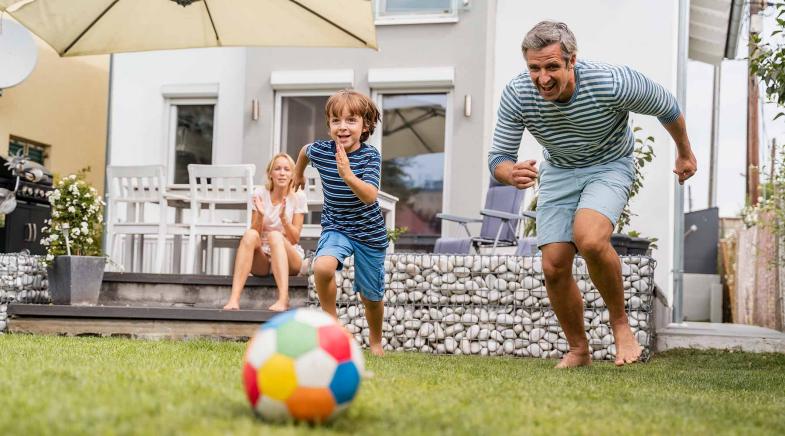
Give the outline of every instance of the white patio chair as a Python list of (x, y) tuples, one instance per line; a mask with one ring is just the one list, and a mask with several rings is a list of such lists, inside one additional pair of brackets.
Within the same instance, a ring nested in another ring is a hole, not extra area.
[[(125, 235), (125, 250), (124, 262), (130, 271), (143, 271), (144, 236), (155, 235), (157, 239), (153, 269), (155, 273), (161, 272), (164, 262), (167, 227), (166, 211), (164, 166), (159, 165), (148, 166), (109, 166), (107, 170), (108, 192), (107, 225), (108, 255), (115, 257), (120, 235)], [(158, 209), (158, 219), (147, 219), (147, 209), (148, 205), (155, 205)], [(121, 205), (125, 207), (125, 218), (121, 218)], [(134, 248), (136, 235), (139, 239), (138, 244)], [(134, 256), (134, 250), (138, 255)], [(136, 262), (139, 266), (135, 267)]]
[[(254, 190), (253, 180), (255, 165), (206, 165), (188, 164), (192, 220), (190, 224), (188, 254), (186, 267), (188, 273), (193, 273), (196, 265), (197, 254), (201, 251), (201, 237), (207, 238), (206, 258), (206, 272), (211, 274), (213, 241), (215, 236), (241, 237), (250, 226), (253, 207), (250, 200)], [(216, 211), (223, 209), (242, 211), (240, 220), (231, 220)]]
[(309, 165), (306, 168), (304, 172), (305, 182), (305, 190), (308, 207), (308, 219), (307, 224), (320, 224), (319, 220), (314, 218), (314, 213), (321, 213), (324, 201), (324, 194), (320, 176), (317, 169)]

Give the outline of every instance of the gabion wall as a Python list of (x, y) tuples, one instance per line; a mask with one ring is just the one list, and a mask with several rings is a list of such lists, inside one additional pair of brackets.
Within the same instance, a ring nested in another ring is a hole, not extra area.
[(43, 257), (21, 253), (11, 253), (9, 254), (0, 254), (0, 333), (5, 331), (7, 326), (7, 307), (9, 302), (38, 303), (49, 303), (50, 299), (48, 291), (48, 285), (46, 268)]
[[(470, 255), (390, 254), (385, 263), (385, 309), (383, 329), (384, 350), (409, 351), (443, 354), (510, 355), (516, 356), (560, 358), (569, 348), (550, 303), (544, 285), (541, 257)], [(644, 349), (644, 359), (649, 357), (653, 340), (654, 259), (644, 256), (622, 256), (621, 260), (627, 313), (635, 336)], [(584, 324), (594, 360), (615, 359), (615, 347), (609, 324), (609, 311), (589, 277), (585, 261), (577, 256), (572, 270), (585, 301)], [(352, 289), (354, 275), (353, 258), (348, 258), (343, 270), (336, 273), (338, 292), (337, 301), (339, 318), (360, 343), (368, 345), (368, 329), (363, 306)], [(319, 306), (311, 275), (309, 279), (309, 306)]]

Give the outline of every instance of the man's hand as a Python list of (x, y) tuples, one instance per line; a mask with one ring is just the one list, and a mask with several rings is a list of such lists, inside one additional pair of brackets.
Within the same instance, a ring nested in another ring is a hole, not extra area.
[(697, 169), (697, 163), (694, 155), (691, 151), (686, 155), (678, 154), (675, 163), (673, 173), (677, 175), (680, 184), (682, 184), (696, 173)]
[(538, 172), (535, 160), (528, 160), (515, 163), (512, 168), (511, 179), (512, 185), (519, 189), (525, 189), (534, 185), (536, 181)]
[(350, 177), (354, 175), (351, 170), (348, 157), (343, 147), (339, 145), (336, 145), (336, 156), (337, 169), (340, 177), (345, 181)]

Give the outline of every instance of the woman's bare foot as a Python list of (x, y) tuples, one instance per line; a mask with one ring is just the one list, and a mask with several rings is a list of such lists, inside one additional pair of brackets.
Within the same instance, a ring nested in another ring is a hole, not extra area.
[(616, 353), (615, 366), (621, 366), (637, 362), (639, 360), (642, 350), (636, 339), (635, 339), (629, 326), (627, 325), (613, 330), (616, 348)]
[(289, 306), (288, 301), (284, 300), (279, 300), (269, 307), (269, 310), (278, 312), (282, 312), (288, 310)]
[(587, 351), (571, 351), (564, 355), (559, 363), (554, 367), (557, 369), (574, 368), (583, 366), (587, 366), (591, 365), (592, 361), (590, 353)]
[(371, 344), (370, 346), (370, 350), (373, 355), (376, 356), (380, 357), (384, 356), (384, 352), (383, 348), (381, 344)]
[(239, 310), (239, 303), (235, 301), (229, 301), (223, 308), (223, 310)]

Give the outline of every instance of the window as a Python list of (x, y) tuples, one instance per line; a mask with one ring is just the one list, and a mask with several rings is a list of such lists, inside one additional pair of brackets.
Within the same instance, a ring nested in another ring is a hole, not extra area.
[(325, 121), (324, 110), (329, 95), (308, 95), (286, 94), (280, 93), (279, 98), (280, 113), (278, 126), (280, 131), (279, 140), (279, 151), (287, 153), (296, 161), (300, 150), (304, 145), (320, 139), (330, 139)]
[(407, 235), (430, 236), (441, 236), (441, 221), (435, 215), (443, 210), (445, 146), (447, 93), (393, 94), (381, 94), (382, 125), (381, 131), (382, 169), (381, 190), (399, 198), (396, 208), (396, 227), (408, 227)]
[(458, 22), (457, 4), (457, 0), (376, 0), (375, 4), (376, 24), (414, 24), (421, 23), (454, 22)]
[(170, 134), (173, 152), (173, 184), (189, 184), (188, 168), (188, 164), (213, 164), (213, 137), (215, 110), (215, 101), (194, 99), (190, 100), (172, 100), (170, 104), (172, 132)]
[(14, 155), (21, 154), (28, 157), (29, 160), (33, 161), (45, 166), (48, 155), (48, 150), (50, 146), (33, 141), (25, 139), (19, 137), (11, 136), (9, 146), (9, 157)]

